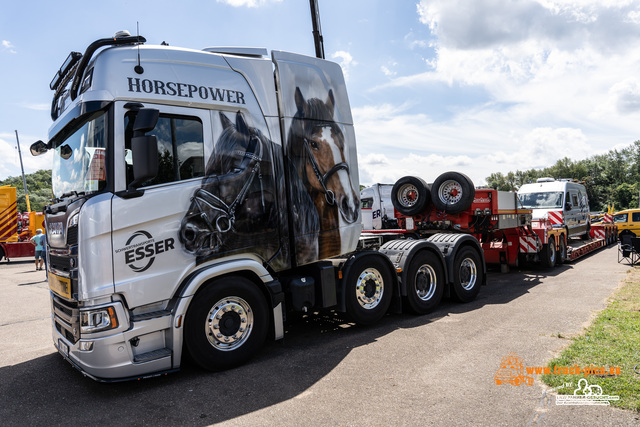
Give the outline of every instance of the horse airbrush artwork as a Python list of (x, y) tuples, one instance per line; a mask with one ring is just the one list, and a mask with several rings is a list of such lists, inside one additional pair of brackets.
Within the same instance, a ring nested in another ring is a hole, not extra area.
[(200, 260), (204, 260), (217, 254), (252, 246), (259, 247), (260, 255), (268, 259), (277, 251), (278, 240), (275, 187), (275, 180), (273, 175), (272, 144), (257, 128), (248, 126), (244, 115), (239, 111), (235, 116), (235, 124), (223, 113), (219, 113), (223, 130), (214, 147), (214, 153), (206, 164), (205, 177), (200, 188), (193, 194), (188, 212), (182, 220), (179, 235), (186, 251), (195, 255)]
[[(313, 211), (307, 212), (307, 216), (316, 216), (319, 222), (318, 226), (308, 219), (304, 222), (294, 222), (294, 227), (300, 228), (298, 236), (312, 236), (314, 241), (309, 243), (299, 239), (297, 247), (298, 262), (303, 263), (313, 257), (314, 245), (318, 251), (315, 259), (322, 259), (340, 254), (342, 244), (341, 239), (340, 224), (352, 224), (359, 220), (358, 196), (352, 183), (349, 164), (345, 156), (345, 138), (340, 125), (334, 120), (335, 98), (331, 89), (325, 102), (317, 98), (305, 99), (299, 87), (295, 91), (295, 103), (297, 111), (293, 118), (287, 141), (287, 152), (288, 160), (295, 170), (296, 176), (291, 177), (292, 182), (299, 178), (313, 205)], [(302, 229), (312, 224), (317, 228)], [(290, 187), (290, 194), (298, 190)], [(298, 200), (304, 197), (293, 194)]]
[[(333, 119), (337, 103), (330, 88), (324, 101), (318, 98), (306, 99), (297, 86), (294, 96), (295, 114), (292, 114), (286, 138), (286, 149), (272, 142), (257, 128), (248, 125), (246, 115), (238, 111), (233, 122), (225, 112), (218, 112), (223, 129), (213, 148), (213, 153), (207, 163), (202, 185), (192, 194), (190, 207), (181, 222), (179, 238), (187, 252), (195, 255), (199, 263), (232, 252), (249, 250), (268, 262), (277, 255), (294, 254), (293, 264), (302, 265), (343, 253), (345, 244), (354, 244), (350, 241), (343, 242), (342, 227), (359, 223), (358, 194), (355, 189), (345, 148), (345, 137), (342, 126)], [(293, 240), (280, 239), (289, 234)], [(283, 185), (286, 166), (287, 181)], [(287, 159), (282, 166), (283, 153)]]

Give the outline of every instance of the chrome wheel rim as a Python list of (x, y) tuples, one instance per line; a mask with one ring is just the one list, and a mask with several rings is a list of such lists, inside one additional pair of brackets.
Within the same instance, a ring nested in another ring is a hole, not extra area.
[(222, 299), (215, 304), (209, 312), (205, 324), (205, 333), (210, 344), (215, 348), (222, 351), (231, 351), (243, 345), (249, 337), (253, 328), (254, 317), (250, 306), (244, 299), (234, 296), (230, 296)]
[(403, 207), (409, 208), (414, 206), (418, 201), (419, 195), (417, 187), (411, 184), (405, 184), (400, 188), (398, 196), (398, 200)]
[(374, 268), (367, 268), (358, 277), (355, 291), (357, 301), (362, 308), (369, 310), (378, 306), (384, 293), (384, 282), (380, 272)]
[(462, 198), (463, 194), (463, 190), (461, 185), (459, 182), (452, 180), (448, 180), (443, 182), (438, 189), (438, 196), (441, 202), (445, 204), (451, 205), (459, 202)]
[(477, 278), (478, 276), (477, 271), (477, 267), (473, 259), (469, 258), (465, 258), (461, 263), (459, 271), (460, 283), (463, 289), (467, 291), (472, 290), (476, 284)]
[(429, 301), (435, 294), (437, 286), (437, 277), (432, 266), (426, 264), (417, 269), (414, 279), (414, 290), (418, 298), (423, 301)]

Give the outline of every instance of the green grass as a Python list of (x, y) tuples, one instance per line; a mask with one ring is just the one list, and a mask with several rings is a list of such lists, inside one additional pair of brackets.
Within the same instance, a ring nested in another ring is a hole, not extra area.
[(541, 379), (546, 384), (557, 389), (558, 394), (572, 394), (581, 378), (585, 378), (589, 385), (599, 385), (603, 391), (602, 395), (619, 396), (620, 400), (612, 401), (610, 405), (640, 412), (640, 375), (634, 372), (635, 365), (640, 365), (640, 269), (634, 268), (629, 274), (622, 287), (614, 296), (606, 309), (599, 313), (591, 325), (579, 336), (572, 339), (572, 344), (557, 358), (549, 362), (548, 367), (587, 367), (592, 365), (596, 367), (619, 367), (621, 371), (620, 375), (570, 375), (543, 375)]

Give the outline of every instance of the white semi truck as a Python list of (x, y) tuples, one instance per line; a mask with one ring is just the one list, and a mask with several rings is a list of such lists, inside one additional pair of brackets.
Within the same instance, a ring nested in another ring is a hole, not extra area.
[(199, 366), (216, 371), (241, 364), (257, 352), (267, 337), (283, 338), (285, 312), (329, 309), (346, 313), (355, 323), (376, 323), (390, 308), (398, 313), (405, 307), (418, 314), (433, 310), (443, 296), (464, 286), (463, 302), (474, 298), (485, 277), (481, 247), (471, 235), (451, 235), (422, 240), (395, 240), (369, 250), (358, 249), (361, 229), (358, 169), (353, 123), (342, 71), (334, 62), (290, 53), (251, 48), (209, 48), (201, 50), (145, 45), (145, 38), (123, 32), (92, 43), (83, 54), (72, 52), (53, 78), (52, 124), (48, 142), (37, 141), (30, 147), (34, 156), (53, 149), (52, 178), (54, 201), (46, 210), (54, 344), (64, 358), (86, 375), (96, 380), (111, 381), (145, 377), (178, 370), (186, 350)]

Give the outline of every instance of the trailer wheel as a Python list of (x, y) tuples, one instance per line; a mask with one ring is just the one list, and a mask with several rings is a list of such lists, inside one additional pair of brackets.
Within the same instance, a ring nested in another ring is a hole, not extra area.
[(392, 203), (395, 209), (400, 213), (407, 216), (413, 216), (423, 211), (427, 206), (430, 200), (430, 193), (424, 180), (418, 177), (410, 176), (405, 176), (397, 181), (392, 188)]
[(555, 239), (550, 236), (548, 244), (543, 245), (540, 255), (541, 259), (542, 265), (547, 268), (554, 268), (556, 261), (556, 254), (557, 256), (556, 250)]
[(557, 255), (557, 264), (563, 264), (567, 259), (567, 246), (565, 237), (562, 234), (559, 238), (559, 249)]
[(1, 246), (0, 249), (0, 260), (1, 262), (4, 257), (5, 253), (4, 254), (4, 250)]
[(406, 300), (411, 311), (419, 315), (426, 314), (434, 310), (439, 304), (442, 298), (445, 284), (442, 265), (436, 255), (427, 251), (421, 251), (416, 254), (410, 264), (407, 273), (407, 295)]
[(456, 172), (447, 172), (440, 175), (434, 182), (431, 189), (431, 197), (435, 208), (453, 214), (459, 213), (469, 208), (474, 200), (475, 190), (473, 183), (466, 175)]
[(370, 325), (381, 319), (386, 313), (391, 302), (393, 289), (392, 282), (392, 270), (383, 260), (376, 256), (360, 256), (350, 268), (345, 279), (345, 301), (347, 314), (354, 322), (363, 325)]
[(195, 295), (186, 315), (184, 337), (186, 346), (193, 360), (201, 367), (208, 370), (221, 370), (240, 365), (250, 359), (261, 347), (266, 337), (269, 323), (268, 311), (265, 298), (255, 284), (243, 277), (226, 277), (209, 284)]
[(479, 292), (482, 281), (483, 272), (481, 264), (481, 259), (477, 251), (470, 247), (465, 247), (460, 249), (454, 260), (454, 267), (453, 288), (456, 299), (463, 303), (467, 303), (473, 301)]

